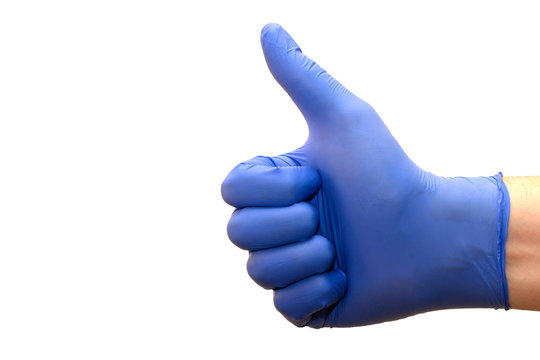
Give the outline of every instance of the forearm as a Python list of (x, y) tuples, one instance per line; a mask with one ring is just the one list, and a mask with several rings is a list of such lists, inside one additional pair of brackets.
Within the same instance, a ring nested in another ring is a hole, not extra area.
[(540, 311), (540, 177), (504, 177), (503, 180), (509, 191), (511, 205), (506, 246), (506, 272), (508, 287), (510, 308)]

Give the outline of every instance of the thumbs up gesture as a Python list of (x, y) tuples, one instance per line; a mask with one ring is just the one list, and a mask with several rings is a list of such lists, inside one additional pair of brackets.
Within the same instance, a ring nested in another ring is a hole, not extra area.
[(275, 307), (296, 326), (325, 327), (359, 326), (397, 319), (433, 310), (470, 307), (508, 308), (504, 253), (509, 211), (509, 196), (500, 174), (491, 177), (453, 178), (439, 177), (420, 168), (407, 156), (373, 108), (353, 94), (305, 55), (286, 31), (277, 24), (267, 24), (262, 31), (261, 42), (267, 64), (274, 77), (300, 109), (309, 127), (309, 139), (296, 150), (277, 157), (260, 156), (239, 164), (229, 174), (222, 184), (222, 195), (225, 201), (236, 208), (228, 225), (228, 235), (234, 244), (249, 251), (247, 270), (254, 281), (264, 288), (273, 289)]

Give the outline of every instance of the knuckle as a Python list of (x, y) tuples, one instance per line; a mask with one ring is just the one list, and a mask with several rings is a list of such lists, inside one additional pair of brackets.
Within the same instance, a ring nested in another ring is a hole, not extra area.
[(280, 290), (274, 290), (274, 306), (278, 312), (279, 312), (290, 322), (296, 326), (301, 327), (305, 324), (306, 314), (300, 312), (298, 309), (294, 310), (291, 308), (290, 301), (291, 300), (280, 296)]
[(314, 278), (313, 287), (320, 293), (326, 293), (330, 291), (333, 287), (333, 283), (332, 282), (328, 277), (329, 276), (317, 276)]
[(322, 236), (318, 235), (319, 236), (316, 236), (321, 245), (322, 249), (322, 251), (320, 251), (328, 256), (325, 257), (332, 259), (334, 259), (336, 254), (335, 253), (335, 248), (332, 242), (326, 238)]
[(274, 296), (273, 298), (274, 306), (278, 312), (279, 312), (285, 316), (290, 317), (288, 306), (287, 307), (288, 303), (283, 295), (282, 291), (278, 290), (274, 290)]
[(280, 172), (282, 188), (281, 191), (285, 194), (286, 198), (294, 198), (301, 188), (301, 187), (296, 178), (293, 172), (289, 171), (283, 171), (280, 167)]
[(306, 201), (307, 202), (302, 202), (298, 204), (302, 204), (307, 214), (312, 217), (317, 217), (318, 219), (319, 212), (318, 214), (318, 209), (312, 204)]
[(237, 182), (236, 167), (232, 169), (223, 181), (221, 185), (221, 195), (224, 201), (230, 205), (234, 205), (236, 199), (237, 187)]
[(246, 267), (249, 276), (258, 284), (260, 284), (263, 278), (264, 270), (264, 264), (260, 261), (260, 257), (258, 256), (257, 252), (253, 252), (249, 255)]
[(315, 235), (310, 241), (312, 241), (317, 253), (319, 256), (320, 265), (320, 270), (328, 270), (333, 264), (336, 255), (334, 245), (326, 238), (319, 235)]
[[(300, 202), (293, 205), (296, 208), (297, 212), (295, 212), (295, 217), (298, 221), (298, 225), (307, 229), (316, 228), (319, 222), (319, 212), (317, 208), (308, 202)], [(316, 229), (312, 229), (313, 231)]]
[(227, 225), (227, 233), (229, 238), (232, 243), (242, 249), (246, 249), (246, 245), (245, 236), (243, 236), (243, 228), (241, 218), (242, 209), (236, 209), (233, 213)]

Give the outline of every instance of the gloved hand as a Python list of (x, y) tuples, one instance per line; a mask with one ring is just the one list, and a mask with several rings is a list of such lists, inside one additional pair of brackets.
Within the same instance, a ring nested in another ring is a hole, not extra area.
[(309, 138), (303, 146), (289, 153), (275, 157), (258, 157), (242, 163), (233, 169), (222, 184), (222, 195), (225, 201), (236, 208), (228, 224), (228, 234), (233, 243), (250, 251), (247, 267), (250, 276), (261, 286), (274, 290), (274, 305), (286, 318), (298, 326), (323, 327), (347, 327), (387, 321), (437, 309), (476, 307), (508, 308), (504, 253), (509, 210), (509, 196), (500, 174), (491, 177), (451, 178), (439, 177), (421, 169), (409, 159), (372, 107), (354, 95), (304, 54), (285, 30), (276, 24), (269, 24), (262, 29), (261, 42), (269, 69), (303, 114), (309, 126)]

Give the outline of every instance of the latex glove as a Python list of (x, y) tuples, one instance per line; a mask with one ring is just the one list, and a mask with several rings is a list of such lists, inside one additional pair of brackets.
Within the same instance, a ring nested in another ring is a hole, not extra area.
[(258, 157), (240, 164), (233, 169), (222, 184), (222, 194), (225, 201), (239, 209), (233, 213), (228, 226), (228, 234), (233, 243), (250, 252), (247, 268), (251, 277), (263, 287), (274, 289), (274, 305), (284, 316), (298, 326), (354, 326), (380, 322), (438, 309), (473, 307), (508, 308), (504, 254), (509, 208), (508, 194), (500, 174), (492, 177), (462, 178), (439, 177), (421, 169), (409, 159), (372, 107), (351, 93), (314, 62), (304, 55), (289, 34), (277, 24), (269, 24), (262, 29), (261, 42), (269, 69), (303, 114), (309, 126), (309, 139), (299, 149), (278, 157)]

